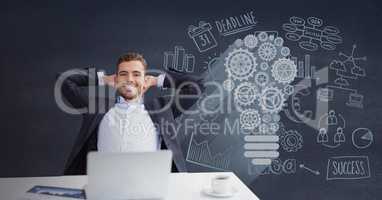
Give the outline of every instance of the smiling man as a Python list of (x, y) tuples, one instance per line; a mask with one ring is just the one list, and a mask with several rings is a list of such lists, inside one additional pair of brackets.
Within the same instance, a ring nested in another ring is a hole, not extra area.
[[(93, 113), (83, 113), (83, 120), (81, 129), (78, 135), (71, 153), (67, 161), (64, 174), (86, 174), (86, 156), (89, 151), (118, 152), (133, 152), (156, 151), (162, 149), (170, 149), (173, 153), (174, 162), (172, 171), (185, 171), (186, 167), (180, 144), (176, 137), (176, 133), (171, 129), (162, 130), (158, 129), (160, 123), (174, 123), (174, 113), (172, 109), (162, 109), (168, 103), (161, 97), (156, 98), (144, 99), (144, 95), (147, 90), (154, 86), (161, 87), (180, 86), (183, 94), (189, 94), (200, 95), (202, 86), (201, 80), (189, 75), (186, 75), (175, 72), (167, 72), (157, 76), (151, 76), (146, 74), (147, 68), (147, 64), (143, 56), (137, 53), (127, 53), (119, 58), (117, 62), (117, 70), (115, 74), (107, 76), (102, 72), (91, 69), (84, 69), (80, 72), (67, 77), (63, 83), (61, 90), (64, 97), (74, 108), (80, 109), (89, 107), (89, 101), (106, 102), (106, 108), (106, 112), (101, 112), (105, 109), (99, 108)], [(108, 96), (104, 97), (96, 95), (93, 97), (82, 90), (82, 88), (109, 86), (116, 89), (117, 92), (116, 99)], [(162, 112), (151, 112), (160, 110)], [(174, 80), (172, 85), (170, 80)]]

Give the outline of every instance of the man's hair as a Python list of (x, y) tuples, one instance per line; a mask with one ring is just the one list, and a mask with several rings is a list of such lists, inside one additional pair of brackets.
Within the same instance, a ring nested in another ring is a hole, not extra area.
[(142, 54), (141, 54), (134, 52), (129, 52), (127, 53), (122, 55), (118, 58), (117, 65), (117, 70), (118, 72), (118, 67), (122, 62), (135, 61), (140, 61), (143, 65), (146, 70), (147, 66), (147, 63)]

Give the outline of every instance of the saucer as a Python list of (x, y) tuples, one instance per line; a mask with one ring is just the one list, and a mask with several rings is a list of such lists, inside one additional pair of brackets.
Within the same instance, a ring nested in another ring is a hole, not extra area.
[(234, 196), (238, 191), (233, 187), (231, 187), (231, 190), (226, 192), (227, 193), (215, 193), (212, 189), (211, 187), (206, 187), (204, 188), (203, 188), (202, 192), (207, 195), (209, 196), (221, 198), (226, 198)]

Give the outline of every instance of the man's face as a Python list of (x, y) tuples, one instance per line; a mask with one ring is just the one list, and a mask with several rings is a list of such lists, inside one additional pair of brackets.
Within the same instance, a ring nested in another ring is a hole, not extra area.
[(145, 81), (145, 68), (141, 61), (140, 61), (132, 60), (134, 61), (129, 61), (120, 63), (118, 66), (118, 71), (115, 78), (115, 83), (118, 91), (121, 96), (127, 100), (133, 100), (137, 98), (142, 96), (143, 88)]

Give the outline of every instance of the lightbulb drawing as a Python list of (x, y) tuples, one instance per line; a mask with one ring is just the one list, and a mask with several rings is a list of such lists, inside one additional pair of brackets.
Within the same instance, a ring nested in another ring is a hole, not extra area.
[(224, 64), (227, 78), (222, 85), (229, 85), (229, 91), (233, 93), (234, 102), (238, 109), (240, 114), (240, 124), (241, 128), (247, 131), (249, 130), (250, 134), (244, 137), (244, 157), (251, 159), (252, 165), (270, 165), (273, 159), (278, 157), (279, 139), (277, 132), (279, 128), (280, 117), (279, 113), (282, 109), (288, 96), (293, 93), (293, 86), (290, 85), (297, 75), (297, 68), (294, 62), (288, 58), (290, 51), (288, 47), (283, 46), (284, 40), (280, 37), (269, 35), (265, 32), (262, 32), (257, 35), (249, 34), (243, 39), (237, 39), (225, 58)]

